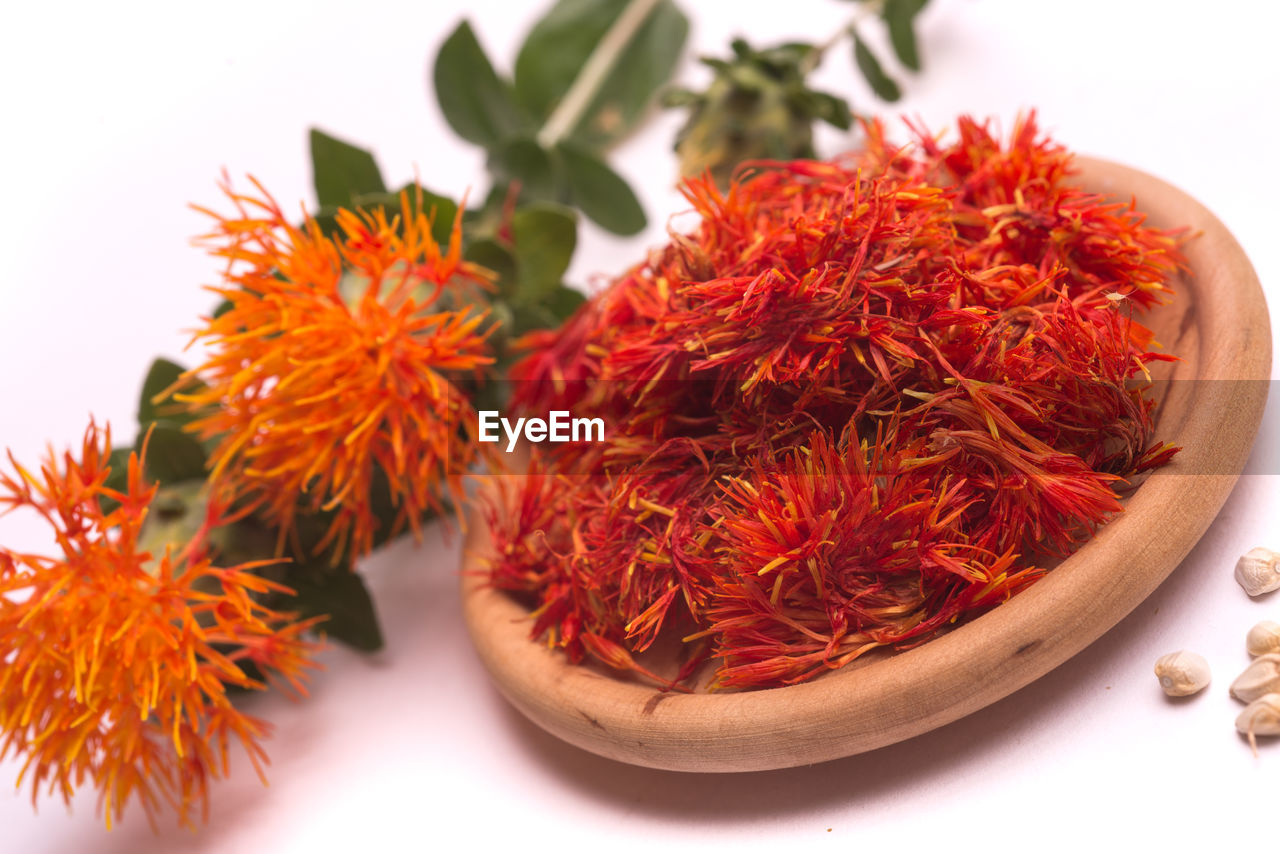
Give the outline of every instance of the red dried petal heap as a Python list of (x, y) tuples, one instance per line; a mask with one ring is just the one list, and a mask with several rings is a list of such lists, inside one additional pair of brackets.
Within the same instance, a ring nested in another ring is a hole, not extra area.
[(494, 585), (530, 596), (537, 610), (534, 631), (579, 661), (587, 654), (620, 669), (642, 670), (631, 656), (670, 632), (688, 640), (688, 671), (708, 654), (717, 661), (715, 687), (756, 687), (796, 682), (844, 664), (871, 648), (908, 646), (1013, 594), (1121, 509), (1118, 492), (1133, 475), (1166, 462), (1176, 449), (1154, 442), (1146, 363), (1172, 357), (1151, 351), (1152, 334), (1131, 316), (1165, 298), (1168, 278), (1181, 267), (1177, 235), (1150, 229), (1132, 205), (1114, 204), (1070, 186), (1071, 154), (1040, 135), (1032, 117), (1020, 120), (1003, 147), (988, 126), (962, 117), (957, 141), (947, 146), (921, 132), (913, 148), (892, 147), (878, 125), (867, 126), (867, 150), (845, 162), (760, 163), (722, 195), (709, 180), (687, 182), (685, 194), (702, 220), (586, 304), (560, 331), (527, 339), (530, 355), (515, 368), (517, 406), (534, 414), (558, 408), (607, 421), (604, 443), (537, 446), (533, 476), (514, 498), (518, 513), (494, 509)]

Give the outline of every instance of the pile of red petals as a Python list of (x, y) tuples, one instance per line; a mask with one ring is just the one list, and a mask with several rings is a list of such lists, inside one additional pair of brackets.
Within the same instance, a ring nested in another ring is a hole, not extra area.
[[(528, 337), (529, 354), (514, 370), (517, 406), (530, 415), (556, 410), (605, 420), (605, 441), (534, 446), (531, 473), (489, 511), (495, 543), (491, 582), (526, 599), (534, 613), (533, 632), (578, 662), (588, 658), (679, 686), (707, 664), (712, 689), (777, 686), (813, 678), (876, 648), (910, 647), (1020, 591), (1122, 509), (1118, 498), (1138, 474), (1167, 462), (1177, 449), (1154, 439), (1147, 364), (1167, 359), (1137, 317), (1168, 296), (1167, 280), (1180, 269), (1179, 235), (1149, 228), (1131, 203), (1104, 199), (1073, 186), (1071, 154), (1039, 133), (1033, 116), (1019, 120), (1006, 145), (986, 125), (963, 117), (950, 144), (916, 131), (914, 144), (896, 148), (873, 123), (863, 152), (837, 162), (755, 163), (723, 194), (708, 180), (688, 181), (683, 191), (701, 220), (590, 300), (559, 330)], [(640, 654), (662, 638), (674, 639), (684, 665), (679, 674), (651, 674)]]

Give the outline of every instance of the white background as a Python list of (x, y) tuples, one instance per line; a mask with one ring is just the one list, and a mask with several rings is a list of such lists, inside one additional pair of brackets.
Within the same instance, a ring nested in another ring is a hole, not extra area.
[[(1274, 843), (1280, 791), (1280, 744), (1266, 744), (1256, 760), (1232, 729), (1238, 709), (1225, 688), (1244, 665), (1243, 633), (1260, 618), (1280, 619), (1280, 598), (1249, 601), (1230, 578), (1235, 556), (1258, 544), (1280, 545), (1280, 441), (1270, 412), (1249, 468), (1214, 526), (1171, 579), (1127, 620), (1067, 665), (1002, 703), (932, 734), (860, 757), (790, 771), (720, 776), (667, 773), (618, 765), (565, 746), (526, 723), (492, 690), (467, 641), (455, 594), (459, 543), (431, 530), (422, 546), (399, 545), (364, 565), (384, 619), (388, 650), (371, 658), (331, 649), (308, 702), (261, 697), (250, 708), (276, 724), (270, 788), (262, 788), (243, 760), (214, 792), (212, 821), (197, 835), (166, 828), (154, 838), (138, 810), (110, 835), (101, 826), (91, 791), (76, 799), (72, 814), (47, 799), (33, 815), (26, 792), (7, 793), (18, 765), (0, 762), (0, 852), (445, 850), (460, 845), (558, 851), (775, 849), (783, 845), (826, 850), (1007, 850), (1130, 841), (1156, 845)], [(0, 442), (25, 461), (78, 439), (91, 412), (129, 438), (140, 377), (154, 354), (181, 357), (187, 330), (214, 302), (199, 286), (212, 282), (215, 265), (187, 243), (205, 224), (186, 203), (216, 204), (219, 169), (258, 176), (283, 203), (311, 203), (305, 130), (312, 124), (374, 148), (390, 185), (413, 177), (442, 192), (484, 191), (481, 154), (452, 137), (425, 86), (430, 57), (463, 12), (461, 3), (231, 3), (26, 5), (6, 10), (0, 33)], [(1274, 308), (1280, 304), (1280, 278), (1276, 14), (1264, 3), (933, 1), (919, 25), (926, 72), (904, 82), (907, 96), (895, 109), (943, 127), (960, 111), (1001, 117), (1006, 128), (1019, 108), (1039, 107), (1044, 124), (1074, 149), (1141, 167), (1187, 190), (1220, 216), (1248, 250)], [(680, 118), (665, 114), (613, 159), (639, 190), (653, 223), (642, 237), (624, 242), (585, 227), (571, 277), (580, 284), (621, 269), (662, 238), (666, 216), (679, 210), (669, 145)], [(756, 41), (826, 38), (849, 11), (836, 0), (694, 3), (693, 53), (722, 53), (735, 33)], [(466, 9), (483, 43), (505, 68), (540, 4), (471, 0)], [(1188, 702), (1170, 703), (1158, 691), (1150, 667), (1159, 654), (1184, 647), (1206, 654), (1216, 674), (1209, 692)], [(843, 51), (829, 58), (817, 79), (865, 111), (877, 108)], [(0, 521), (0, 541), (17, 550), (45, 545), (39, 528), (12, 517)], [(831, 154), (854, 139), (826, 132), (821, 142)], [(701, 83), (706, 71), (688, 61), (680, 79)]]

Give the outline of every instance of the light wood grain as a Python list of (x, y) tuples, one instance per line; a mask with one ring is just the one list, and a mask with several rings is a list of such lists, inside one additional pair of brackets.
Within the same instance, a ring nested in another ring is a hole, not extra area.
[(485, 587), (478, 571), (489, 540), (482, 521), (473, 518), (464, 559), (463, 598), (465, 617), (478, 652), (500, 690), (515, 707), (544, 729), (586, 750), (628, 763), (677, 770), (726, 772), (783, 768), (848, 756), (909, 738), (973, 713), (1023, 687), (1069, 659), (1125, 617), (1175, 569), (1215, 518), (1245, 463), (1262, 416), (1270, 374), (1271, 342), (1265, 299), (1246, 255), (1224, 226), (1205, 207), (1172, 186), (1134, 169), (1082, 157), (1080, 183), (1091, 190), (1135, 197), (1152, 224), (1165, 229), (1186, 225), (1200, 233), (1185, 249), (1193, 275), (1175, 280), (1176, 300), (1147, 316), (1161, 344), (1183, 360), (1162, 369), (1164, 397), (1158, 412), (1158, 436), (1184, 447), (1173, 463), (1152, 476), (1131, 495), (1126, 510), (1072, 556), (1025, 592), (981, 617), (919, 647), (795, 686), (736, 693), (671, 694), (589, 667), (570, 665), (562, 655), (530, 640), (527, 613), (506, 595)]

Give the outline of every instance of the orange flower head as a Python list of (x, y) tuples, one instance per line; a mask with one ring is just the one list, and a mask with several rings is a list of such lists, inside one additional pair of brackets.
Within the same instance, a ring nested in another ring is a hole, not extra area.
[(269, 734), (269, 725), (232, 707), (226, 686), (261, 689), (267, 685), (246, 673), (247, 664), (305, 694), (304, 678), (314, 646), (299, 636), (314, 623), (263, 607), (256, 597), (284, 588), (256, 575), (254, 563), (224, 569), (211, 564), (206, 537), (219, 518), (213, 507), (193, 541), (154, 555), (141, 540), (157, 487), (143, 483), (141, 456), (131, 454), (125, 490), (107, 488), (110, 431), (89, 425), (79, 458), (51, 453), (37, 476), (11, 459), (13, 474), (0, 472), (0, 512), (23, 509), (36, 512), (52, 528), (62, 555), (51, 557), (0, 550), (0, 758), (12, 754), (25, 759), (17, 785), (30, 781), (33, 806), (42, 791), (69, 797), (87, 782), (97, 789), (108, 827), (135, 797), (153, 824), (160, 806), (172, 806), (180, 824), (191, 825), (197, 805), (207, 820), (208, 781), (227, 775), (229, 742), (239, 740), (261, 777), (266, 757), (259, 741)]
[(209, 239), (212, 254), (228, 261), (223, 287), (212, 288), (230, 303), (226, 311), (206, 321), (194, 338), (206, 345), (211, 355), (190, 374), (208, 385), (175, 397), (202, 416), (190, 427), (204, 439), (218, 439), (211, 461), (213, 480), (235, 493), (238, 513), (260, 512), (287, 537), (299, 513), (332, 512), (332, 525), (315, 550), (332, 549), (333, 557), (370, 551), (379, 522), (374, 507), (384, 490), (396, 512), (393, 528), (417, 527), (424, 512), (440, 509), (445, 492), (457, 493), (460, 475), (472, 461), (475, 445), (465, 438), (475, 427), (468, 399), (457, 383), (464, 378), (479, 379), (493, 360), (488, 353), (486, 315), (469, 306), (478, 286), (487, 286), (486, 271), (460, 260), (460, 218), (446, 248), (435, 242), (421, 199), (402, 193), (398, 217), (382, 210), (338, 212), (333, 238), (308, 217), (300, 228), (290, 224), (274, 200), (255, 182), (261, 197), (239, 195), (224, 187), (238, 214), (220, 217)]

